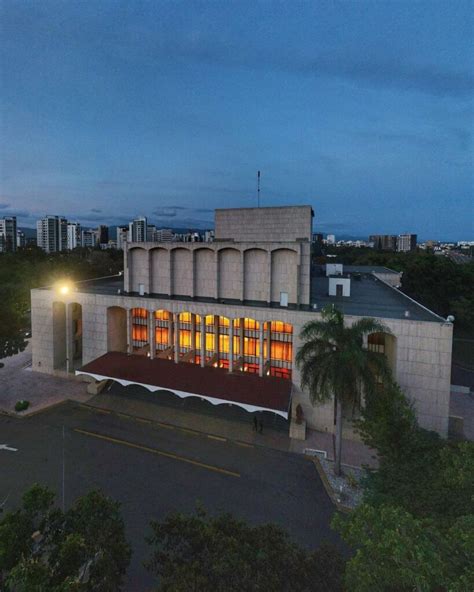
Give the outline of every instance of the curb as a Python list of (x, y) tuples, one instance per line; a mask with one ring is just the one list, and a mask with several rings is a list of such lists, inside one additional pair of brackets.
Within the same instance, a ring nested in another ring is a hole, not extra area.
[(333, 490), (321, 465), (319, 461), (316, 457), (310, 457), (309, 459), (314, 465), (320, 477), (327, 494), (333, 503), (339, 511), (344, 513), (349, 514), (354, 510), (349, 507), (344, 505), (337, 499)]
[(12, 412), (0, 409), (0, 415), (8, 416), (9, 417), (24, 420), (34, 416), (45, 412), (68, 403), (76, 403), (78, 402), (71, 399), (66, 399), (61, 401), (57, 402), (45, 407), (32, 411), (26, 414), (21, 414), (16, 412)]

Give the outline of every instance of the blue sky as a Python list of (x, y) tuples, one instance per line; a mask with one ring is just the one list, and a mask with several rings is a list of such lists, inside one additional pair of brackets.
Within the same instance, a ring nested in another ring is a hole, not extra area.
[(256, 170), (262, 170), (262, 206), (309, 203), (315, 210), (314, 231), (353, 234), (416, 232), (421, 238), (473, 239), (473, 160), (474, 14), (472, 2), (453, 1), (408, 2), (199, 2), (37, 1), (1, 0), (1, 80), (0, 215), (17, 214), (21, 225), (32, 226), (36, 218), (47, 213), (63, 214), (86, 224), (119, 223), (143, 213), (160, 226), (210, 226), (214, 207), (256, 206)]

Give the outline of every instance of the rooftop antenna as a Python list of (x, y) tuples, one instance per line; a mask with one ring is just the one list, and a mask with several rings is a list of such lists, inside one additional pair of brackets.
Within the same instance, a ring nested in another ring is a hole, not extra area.
[(257, 202), (259, 208), (260, 206), (260, 178), (261, 174), (259, 169), (257, 172)]

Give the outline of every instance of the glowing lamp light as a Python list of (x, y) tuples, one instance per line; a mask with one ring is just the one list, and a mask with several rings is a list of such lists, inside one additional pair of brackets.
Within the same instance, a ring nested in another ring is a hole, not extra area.
[(62, 285), (59, 290), (60, 294), (65, 295), (67, 295), (69, 292), (70, 291), (69, 286), (65, 285)]
[(62, 280), (62, 281), (57, 282), (55, 286), (56, 291), (60, 296), (65, 297), (69, 296), (73, 291), (73, 285), (70, 281), (66, 280)]

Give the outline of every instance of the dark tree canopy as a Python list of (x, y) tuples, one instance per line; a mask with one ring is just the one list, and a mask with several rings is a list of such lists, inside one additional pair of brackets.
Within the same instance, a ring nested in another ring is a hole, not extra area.
[(121, 588), (123, 578), (130, 561), (131, 551), (124, 534), (124, 524), (119, 511), (121, 505), (95, 490), (78, 500), (66, 513), (54, 506), (55, 495), (47, 488), (35, 485), (24, 494), (22, 506), (16, 511), (7, 513), (0, 521), (0, 589), (5, 592), (118, 592)]
[(215, 517), (208, 516), (201, 508), (194, 515), (170, 514), (163, 522), (151, 522), (152, 534), (147, 540), (152, 547), (152, 554), (146, 566), (158, 578), (155, 590), (162, 592), (335, 592), (342, 591), (341, 582), (343, 562), (336, 549), (324, 545), (317, 551), (309, 552), (292, 543), (285, 531), (274, 525), (250, 526), (228, 514), (222, 514)]

